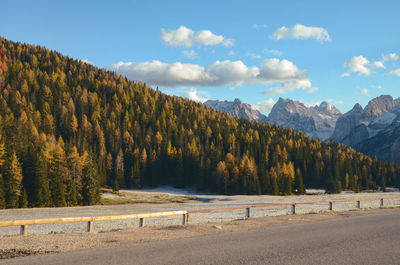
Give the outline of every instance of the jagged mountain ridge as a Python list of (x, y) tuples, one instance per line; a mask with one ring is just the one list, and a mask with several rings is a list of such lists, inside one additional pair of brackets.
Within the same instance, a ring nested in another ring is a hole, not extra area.
[(268, 117), (253, 109), (250, 104), (243, 103), (238, 99), (231, 101), (207, 100), (204, 105), (230, 114), (235, 117), (239, 117), (262, 123), (267, 122), (271, 124), (286, 128), (290, 128), (296, 131), (301, 131), (313, 138), (328, 139), (331, 135), (334, 129), (337, 118), (341, 115), (341, 112), (335, 107), (326, 102), (323, 102), (316, 106), (308, 107), (301, 102), (288, 99), (279, 98), (277, 102), (273, 107)]
[(390, 161), (398, 163), (400, 162), (400, 104), (398, 104), (388, 112), (386, 112), (377, 117), (367, 126), (363, 125), (352, 130), (356, 132), (362, 131), (363, 138), (356, 138), (357, 141), (352, 143), (354, 148), (369, 155), (376, 156), (382, 160)]
[(400, 98), (394, 99), (389, 95), (382, 95), (371, 100), (363, 110), (362, 106), (359, 103), (355, 104), (352, 110), (342, 115), (337, 121), (335, 129), (330, 139), (333, 141), (340, 142), (350, 146), (352, 146), (366, 138), (364, 137), (369, 137), (366, 127), (376, 118), (381, 115), (389, 111), (398, 104), (400, 103)]
[(235, 117), (239, 117), (253, 121), (255, 121), (261, 123), (265, 123), (267, 122), (267, 118), (266, 116), (262, 114), (257, 110), (252, 109), (251, 105), (241, 102), (240, 99), (236, 98), (233, 102), (228, 101), (210, 100), (204, 102), (204, 105), (223, 112), (228, 113)]
[(316, 106), (308, 107), (301, 102), (288, 99), (279, 98), (278, 102), (273, 107), (268, 117), (268, 121), (272, 124), (287, 128), (291, 128), (297, 131), (301, 131), (314, 138), (327, 139), (330, 137), (334, 130), (336, 121), (341, 114), (339, 110), (325, 101)]

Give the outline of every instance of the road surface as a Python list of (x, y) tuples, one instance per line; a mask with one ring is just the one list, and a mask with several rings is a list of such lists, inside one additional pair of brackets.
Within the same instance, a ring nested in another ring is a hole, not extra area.
[(198, 237), (143, 243), (128, 243), (113, 247), (93, 249), (12, 259), (0, 261), (0, 264), (29, 264), (33, 265), (52, 264), (84, 264), (88, 265), (109, 264), (297, 264), (400, 264), (400, 211), (381, 213), (320, 221), (267, 227), (246, 231), (230, 232)]

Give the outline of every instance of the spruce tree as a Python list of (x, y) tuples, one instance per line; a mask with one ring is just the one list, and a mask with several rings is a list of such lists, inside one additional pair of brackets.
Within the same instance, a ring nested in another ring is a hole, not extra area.
[(6, 206), (9, 208), (17, 208), (19, 205), (19, 197), (22, 196), (22, 188), (23, 190), (22, 182), (23, 178), (21, 165), (15, 152), (13, 152), (6, 160), (5, 184), (6, 196)]
[(303, 177), (300, 169), (298, 167), (296, 170), (295, 178), (294, 189), (296, 193), (297, 194), (302, 195), (306, 193), (305, 185), (304, 185), (303, 181)]
[(98, 203), (100, 200), (100, 193), (98, 183), (96, 179), (97, 172), (96, 171), (95, 164), (90, 157), (88, 160), (85, 164), (83, 170), (82, 203), (84, 205), (92, 205)]

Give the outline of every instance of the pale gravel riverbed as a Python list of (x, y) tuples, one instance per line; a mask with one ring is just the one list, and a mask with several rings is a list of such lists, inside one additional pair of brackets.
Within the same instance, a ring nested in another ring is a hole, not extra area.
[[(136, 191), (123, 191), (144, 198), (163, 196), (166, 194), (193, 198), (183, 203), (138, 203), (134, 204), (85, 206), (80, 207), (46, 208), (14, 209), (0, 210), (0, 221), (52, 218), (132, 214), (137, 213), (182, 210), (194, 210), (246, 206), (246, 205), (279, 204), (319, 201), (350, 200), (359, 200), (375, 198), (400, 196), (400, 192), (389, 192), (353, 193), (347, 192), (331, 195), (326, 194), (295, 196), (271, 196), (267, 195), (253, 196), (240, 195), (232, 196), (205, 194), (196, 194), (186, 190), (180, 190), (168, 188), (163, 188), (154, 190)], [(65, 224), (35, 225), (28, 226), (28, 234), (64, 233), (85, 231), (87, 223), (69, 223)], [(226, 221), (244, 218), (244, 209), (224, 212), (190, 214), (190, 223), (200, 223)], [(124, 221), (103, 221), (94, 223), (94, 232), (100, 232), (109, 231), (138, 226), (138, 220), (128, 220)], [(291, 207), (252, 208), (252, 217), (273, 216), (287, 214), (291, 211)], [(173, 225), (182, 223), (182, 216), (170, 216), (144, 219), (146, 226)], [(297, 213), (318, 213), (328, 210), (328, 203), (308, 205), (299, 205), (295, 208)], [(356, 210), (356, 202), (350, 203), (339, 203), (334, 205), (334, 211)], [(19, 227), (0, 227), (0, 236), (19, 235)], [(379, 200), (360, 203), (362, 208), (379, 208)], [(385, 200), (385, 206), (400, 206), (400, 199)]]

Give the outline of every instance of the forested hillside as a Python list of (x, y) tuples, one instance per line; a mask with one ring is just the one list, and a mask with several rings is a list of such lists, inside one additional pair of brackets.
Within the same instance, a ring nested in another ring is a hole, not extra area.
[(185, 99), (169, 96), (154, 90), (139, 82), (128, 81), (125, 77), (61, 55), (42, 47), (16, 43), (0, 38), (0, 159), (0, 208), (35, 206), (67, 206), (99, 203), (99, 186), (110, 185), (117, 191), (120, 187), (135, 188), (168, 184), (177, 187), (195, 186), (200, 190), (215, 191), (228, 194), (279, 194), (304, 193), (304, 183), (307, 187), (326, 188), (332, 192), (342, 189), (360, 190), (400, 184), (400, 166), (377, 161), (341, 144), (320, 142), (294, 131), (234, 118)]

